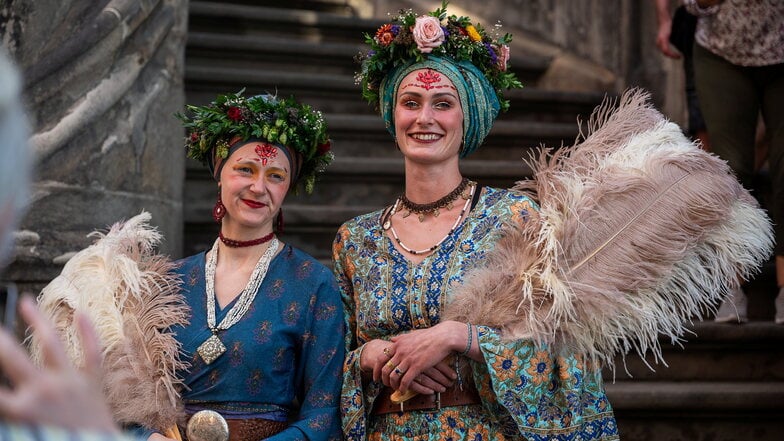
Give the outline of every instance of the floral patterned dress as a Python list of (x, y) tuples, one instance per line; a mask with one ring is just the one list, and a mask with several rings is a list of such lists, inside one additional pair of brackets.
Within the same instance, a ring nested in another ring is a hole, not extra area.
[(417, 265), (411, 262), (395, 248), (381, 226), (382, 210), (361, 216), (344, 224), (338, 232), (333, 249), (335, 268), (341, 288), (347, 323), (347, 349), (341, 405), (343, 429), (347, 440), (480, 440), (503, 439), (550, 440), (618, 440), (616, 421), (605, 394), (600, 372), (586, 365), (580, 356), (557, 356), (529, 341), (502, 342), (498, 330), (478, 325), (479, 345), (485, 362), (470, 361), (472, 372), (482, 403), (429, 410), (411, 411), (372, 415), (371, 410), (384, 385), (372, 381), (363, 385), (359, 362), (364, 343), (373, 339), (387, 339), (413, 329), (429, 327), (439, 322), (441, 310), (449, 299), (450, 288), (461, 284), (466, 273), (480, 261), (497, 240), (499, 229), (505, 221), (524, 222), (536, 206), (529, 198), (508, 191), (485, 187), (465, 221), (434, 252)]

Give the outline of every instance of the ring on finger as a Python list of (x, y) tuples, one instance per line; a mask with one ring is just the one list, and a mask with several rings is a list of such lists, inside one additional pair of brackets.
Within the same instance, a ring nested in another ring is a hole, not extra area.
[(387, 362), (386, 365), (388, 367), (391, 369), (396, 369), (396, 367), (394, 363), (391, 360)]
[(391, 358), (392, 356), (391, 352), (389, 347), (385, 347), (383, 350), (383, 353), (389, 357)]
[(405, 372), (397, 367), (395, 367), (393, 371), (398, 375), (402, 376), (404, 373)]

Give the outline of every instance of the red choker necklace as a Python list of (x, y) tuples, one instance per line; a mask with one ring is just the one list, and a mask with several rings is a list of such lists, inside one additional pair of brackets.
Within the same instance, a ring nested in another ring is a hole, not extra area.
[(233, 248), (246, 247), (254, 246), (268, 242), (275, 237), (274, 231), (260, 238), (246, 241), (241, 241), (228, 238), (224, 237), (222, 231), (218, 233), (220, 240), (226, 245)]

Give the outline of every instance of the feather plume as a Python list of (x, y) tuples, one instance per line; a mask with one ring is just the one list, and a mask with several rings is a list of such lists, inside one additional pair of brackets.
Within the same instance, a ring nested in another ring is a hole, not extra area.
[[(154, 251), (162, 236), (149, 225), (151, 214), (144, 212), (123, 223), (117, 223), (105, 234), (95, 232), (90, 235), (98, 238), (94, 244), (76, 254), (67, 262), (59, 276), (43, 289), (38, 299), (41, 310), (52, 319), (65, 342), (68, 354), (75, 363), (80, 363), (83, 358), (73, 319), (73, 311), (80, 310), (88, 316), (96, 328), (102, 344), (103, 362), (103, 387), (117, 423), (136, 423), (152, 429), (163, 431), (175, 424), (182, 411), (178, 389), (182, 384), (174, 372), (187, 366), (180, 359), (180, 347), (169, 328), (187, 323), (190, 312), (180, 293), (180, 279), (174, 272), (174, 263)], [(31, 347), (32, 357), (40, 363), (42, 355), (38, 344), (33, 336)]]
[(660, 334), (679, 344), (688, 324), (714, 309), (741, 280), (755, 273), (772, 252), (772, 226), (766, 214), (737, 180), (723, 160), (700, 149), (684, 136), (678, 126), (668, 121), (650, 105), (648, 93), (633, 89), (623, 95), (617, 108), (608, 100), (596, 110), (575, 145), (555, 151), (544, 149), (529, 163), (534, 171), (534, 179), (520, 182), (513, 188), (538, 200), (541, 211), (524, 225), (508, 225), (484, 264), (466, 277), (466, 283), (455, 292), (443, 317), (500, 328), (505, 339), (530, 339), (559, 351), (575, 352), (612, 366), (615, 356), (634, 351), (644, 359), (649, 350), (657, 363), (661, 360)]

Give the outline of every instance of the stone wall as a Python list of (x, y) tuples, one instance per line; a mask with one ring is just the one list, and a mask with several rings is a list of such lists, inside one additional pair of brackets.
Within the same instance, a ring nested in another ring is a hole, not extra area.
[(182, 239), (182, 187), (184, 170), (181, 129), (173, 114), (183, 108), (184, 45), (187, 19), (187, 0), (7, 0), (0, 11), (0, 40), (21, 69), (33, 132), (29, 145), (36, 158), (36, 176), (28, 212), (17, 235), (16, 259), (3, 276), (34, 290), (57, 275), (70, 255), (92, 243), (87, 234), (145, 210), (152, 213), (154, 223), (166, 237), (160, 251), (179, 256)]

